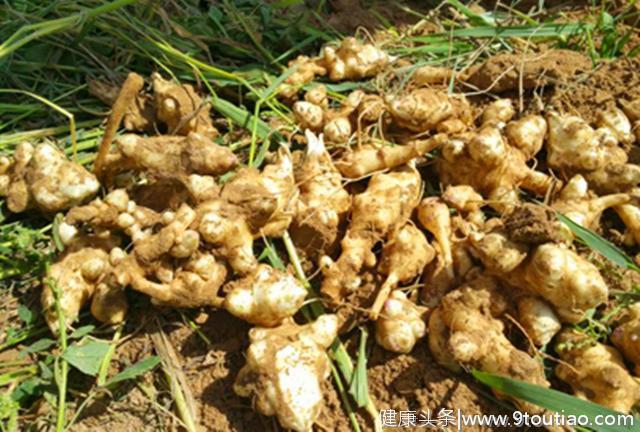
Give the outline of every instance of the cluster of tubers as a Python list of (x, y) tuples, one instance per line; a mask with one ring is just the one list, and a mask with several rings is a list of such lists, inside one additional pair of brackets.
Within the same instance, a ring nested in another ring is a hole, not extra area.
[[(326, 46), (317, 58), (299, 57), (289, 65), (295, 70), (281, 86), (281, 94), (290, 101), (304, 151), (281, 146), (264, 168), (244, 167), (234, 153), (213, 141), (217, 134), (206, 103), (190, 85), (180, 86), (153, 75), (151, 95), (142, 91), (141, 77), (130, 77), (119, 94), (101, 93), (115, 107), (109, 121), (130, 131), (114, 139), (106, 136), (93, 173), (70, 161), (51, 144), (19, 144), (12, 159), (0, 158), (0, 193), (13, 213), (34, 208), (46, 214), (67, 211), (56, 232), (65, 247), (43, 283), (42, 303), (52, 332), (61, 324), (54, 305), (57, 296), (67, 324), (74, 322), (83, 306), (90, 303), (93, 317), (109, 325), (123, 320), (127, 310), (126, 288), (148, 294), (154, 304), (177, 307), (216, 306), (256, 326), (251, 332), (246, 364), (234, 384), (235, 393), (252, 399), (258, 412), (276, 416), (284, 428), (309, 432), (323, 405), (322, 385), (331, 370), (325, 351), (343, 326), (339, 315), (329, 314), (301, 327), (292, 320), (307, 298), (307, 289), (287, 270), (279, 270), (258, 261), (253, 249), (255, 239), (290, 236), (308, 269), (319, 270), (318, 287), (327, 306), (337, 311), (368, 283), (377, 286), (367, 305), (366, 318), (375, 320), (376, 342), (389, 351), (408, 354), (425, 335), (436, 362), (455, 371), (470, 367), (550, 387), (536, 348), (553, 344), (561, 360), (554, 374), (573, 388), (576, 395), (627, 413), (640, 399), (640, 386), (624, 363), (640, 368), (640, 303), (633, 306), (611, 335), (612, 346), (594, 342), (572, 328), (590, 311), (608, 303), (610, 289), (596, 266), (575, 248), (571, 232), (554, 217), (557, 210), (588, 229), (599, 230), (602, 213), (611, 208), (628, 227), (623, 240), (629, 245), (640, 244), (640, 210), (637, 200), (640, 166), (628, 162), (629, 147), (638, 139), (639, 101), (601, 111), (597, 125), (577, 117), (554, 112), (518, 116), (510, 99), (497, 99), (478, 110), (463, 96), (445, 91), (453, 72), (428, 66), (416, 70), (406, 89), (385, 97), (356, 90), (340, 102), (331, 100), (324, 85), (309, 88), (302, 100), (294, 101), (303, 87), (321, 75), (332, 81), (366, 79), (384, 71), (395, 60), (376, 47), (348, 37), (337, 48)], [(506, 333), (513, 316), (530, 346)], [(443, 189), (439, 196), (425, 196), (426, 183), (433, 180)], [(540, 412), (534, 405), (513, 401), (528, 412)], [(166, 135), (146, 136), (137, 133), (163, 129)], [(547, 204), (526, 203), (525, 194)], [(96, 198), (100, 185), (108, 189), (106, 195)]]

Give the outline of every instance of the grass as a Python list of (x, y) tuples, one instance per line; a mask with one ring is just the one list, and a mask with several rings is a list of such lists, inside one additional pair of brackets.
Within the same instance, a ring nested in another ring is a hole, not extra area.
[[(81, 1), (57, 0), (53, 2), (14, 0), (0, 5), (0, 153), (10, 154), (20, 141), (52, 140), (82, 164), (91, 165), (103, 130), (102, 119), (108, 109), (87, 91), (87, 77), (119, 84), (129, 70), (147, 76), (154, 70), (183, 81), (198, 83), (210, 96), (209, 101), (217, 115), (228, 119), (231, 133), (243, 129), (245, 144), (232, 143), (246, 165), (260, 167), (268, 151), (285, 140), (286, 132), (293, 130), (289, 109), (277, 99), (277, 87), (292, 71), (286, 63), (301, 52), (316, 52), (321, 44), (342, 36), (326, 19), (329, 3), (321, 0), (313, 9), (301, 0), (282, 0), (271, 4), (254, 0), (205, 2), (182, 0), (148, 2), (139, 0)], [(150, 356), (110, 378), (108, 372), (121, 340), (129, 334), (125, 326), (119, 327), (106, 341), (97, 337), (102, 329), (90, 328), (86, 334), (62, 331), (57, 341), (51, 340), (45, 325), (23, 302), (57, 251), (50, 221), (34, 215), (10, 215), (0, 201), (0, 295), (19, 297), (24, 316), (19, 325), (10, 327), (0, 343), (0, 351), (18, 349), (30, 362), (2, 365), (0, 403), (0, 419), (10, 431), (36, 400), (45, 400), (56, 407), (56, 418), (44, 419), (60, 431), (76, 422), (89, 401), (147, 373), (158, 365), (160, 357)], [(634, 17), (630, 7), (616, 13), (603, 6), (596, 9), (580, 23), (567, 23), (561, 15), (537, 13), (526, 15), (507, 8), (480, 14), (456, 0), (438, 5), (432, 19), (441, 27), (436, 33), (403, 37), (374, 0), (371, 9), (380, 25), (390, 30), (383, 44), (390, 53), (420, 64), (445, 65), (459, 70), (498, 51), (512, 50), (524, 42), (552, 44), (587, 51), (595, 63), (618, 56), (626, 49), (632, 55), (639, 49), (628, 46), (632, 38), (621, 22)], [(362, 407), (376, 420), (378, 415), (366, 388), (366, 333), (362, 333), (356, 362), (338, 339), (331, 349), (334, 382), (354, 430), (359, 430), (355, 406)], [(66, 379), (71, 367), (64, 355), (87, 346), (100, 350), (88, 369), (96, 379), (83, 404), (71, 396), (74, 384)], [(193, 422), (185, 405), (184, 390), (162, 355), (167, 387), (179, 409), (181, 420), (190, 430)], [(290, 238), (284, 237), (284, 249), (299, 278), (309, 286), (312, 299), (316, 297), (301, 268)], [(379, 84), (374, 82), (329, 84), (331, 94), (338, 99), (357, 87), (374, 88)], [(422, 19), (425, 15), (398, 2), (390, 2), (388, 8)], [(320, 302), (312, 301), (304, 310), (309, 320), (323, 313)], [(261, 245), (262, 253), (273, 261), (279, 254), (268, 243)], [(272, 130), (269, 121), (277, 118), (283, 130)], [(446, 10), (453, 7), (464, 19), (454, 18)], [(152, 389), (144, 385), (145, 393), (156, 403)]]

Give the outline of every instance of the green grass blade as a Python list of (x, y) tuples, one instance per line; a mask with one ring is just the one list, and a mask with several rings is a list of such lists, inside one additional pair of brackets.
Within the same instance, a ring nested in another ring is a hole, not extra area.
[(368, 332), (365, 328), (361, 328), (361, 334), (356, 365), (355, 371), (352, 375), (352, 379), (350, 385), (349, 392), (353, 397), (359, 408), (365, 407), (369, 401), (369, 397), (367, 371), (367, 361), (366, 344), (368, 336)]
[(146, 373), (154, 369), (161, 361), (160, 357), (156, 356), (151, 356), (146, 358), (127, 368), (113, 377), (106, 381), (105, 386), (107, 387), (112, 386), (117, 383), (127, 380), (133, 379)]
[(597, 432), (609, 432), (640, 431), (640, 419), (632, 416), (626, 417), (627, 425), (601, 426), (595, 426), (596, 417), (613, 415), (618, 420), (622, 419), (623, 414), (592, 402), (586, 401), (559, 391), (542, 387), (521, 381), (493, 374), (477, 371), (472, 371), (473, 376), (479, 381), (495, 390), (553, 411), (561, 413), (565, 416), (586, 416), (593, 425), (589, 427)]
[(640, 268), (622, 250), (594, 232), (581, 226), (559, 212), (557, 214), (558, 219), (570, 228), (574, 235), (587, 245), (588, 247), (597, 252), (618, 266), (640, 272)]

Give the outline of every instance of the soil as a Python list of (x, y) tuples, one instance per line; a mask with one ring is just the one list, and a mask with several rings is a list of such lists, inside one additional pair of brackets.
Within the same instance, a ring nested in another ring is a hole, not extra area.
[(493, 93), (499, 93), (524, 89), (532, 89), (559, 82), (566, 82), (573, 79), (577, 74), (586, 72), (591, 69), (591, 61), (585, 56), (574, 51), (555, 49), (537, 53), (509, 54), (499, 54), (489, 58), (486, 62), (470, 72), (467, 82), (475, 86), (481, 91), (489, 91)]
[(526, 203), (517, 207), (508, 215), (504, 218), (504, 225), (510, 239), (514, 241), (529, 244), (540, 244), (548, 242), (557, 242), (561, 240), (560, 232), (558, 228), (557, 219), (553, 211), (542, 206)]

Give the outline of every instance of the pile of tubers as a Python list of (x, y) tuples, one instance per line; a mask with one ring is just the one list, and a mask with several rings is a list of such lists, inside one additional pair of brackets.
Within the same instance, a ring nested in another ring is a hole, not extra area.
[[(325, 351), (339, 333), (350, 330), (350, 304), (370, 290), (359, 320), (375, 320), (376, 342), (386, 350), (407, 354), (419, 343), (428, 344), (436, 362), (456, 372), (469, 367), (550, 387), (537, 348), (551, 346), (562, 360), (555, 369), (555, 376), (568, 384), (578, 396), (627, 413), (640, 399), (640, 385), (626, 365), (640, 366), (640, 303), (632, 306), (611, 335), (612, 346), (591, 340), (573, 326), (609, 302), (609, 286), (594, 263), (574, 243), (573, 234), (555, 218), (558, 211), (586, 228), (599, 231), (604, 211), (616, 212), (627, 228), (621, 237), (626, 246), (640, 244), (639, 166), (629, 162), (629, 151), (639, 137), (640, 100), (601, 110), (597, 124), (551, 110), (519, 116), (509, 98), (473, 105), (464, 95), (446, 92), (453, 71), (432, 67), (417, 68), (403, 89), (387, 96), (356, 90), (339, 102), (332, 99), (323, 85), (309, 86), (318, 75), (332, 81), (364, 79), (389, 70), (395, 59), (372, 45), (348, 37), (337, 47), (326, 46), (317, 58), (299, 57), (290, 64), (295, 70), (280, 88), (298, 126), (290, 133), (291, 142), (304, 143), (304, 149), (282, 145), (261, 169), (243, 166), (235, 153), (214, 141), (218, 135), (205, 100), (189, 85), (178, 85), (153, 74), (151, 94), (143, 90), (140, 77), (130, 76), (119, 94), (102, 95), (113, 107), (109, 128), (123, 126), (128, 132), (114, 138), (106, 134), (93, 173), (68, 159), (52, 144), (20, 144), (11, 158), (0, 158), (0, 193), (13, 213), (35, 209), (46, 215), (65, 212), (56, 234), (65, 246), (43, 283), (42, 302), (47, 323), (55, 333), (61, 325), (54, 306), (56, 294), (69, 326), (87, 303), (95, 319), (112, 325), (125, 319), (128, 288), (148, 295), (154, 305), (177, 307), (216, 307), (252, 324), (246, 362), (233, 387), (238, 395), (252, 398), (259, 413), (276, 417), (284, 428), (309, 432), (323, 405), (322, 386), (331, 368)], [(302, 326), (293, 320), (310, 293), (289, 269), (277, 269), (259, 261), (254, 252), (254, 241), (290, 235), (305, 269), (319, 275), (312, 280), (330, 313)], [(515, 404), (534, 414), (541, 409), (516, 399)], [(440, 193), (426, 197), (426, 183), (442, 188)], [(507, 332), (515, 319), (520, 330)], [(163, 129), (164, 135), (143, 135)]]

